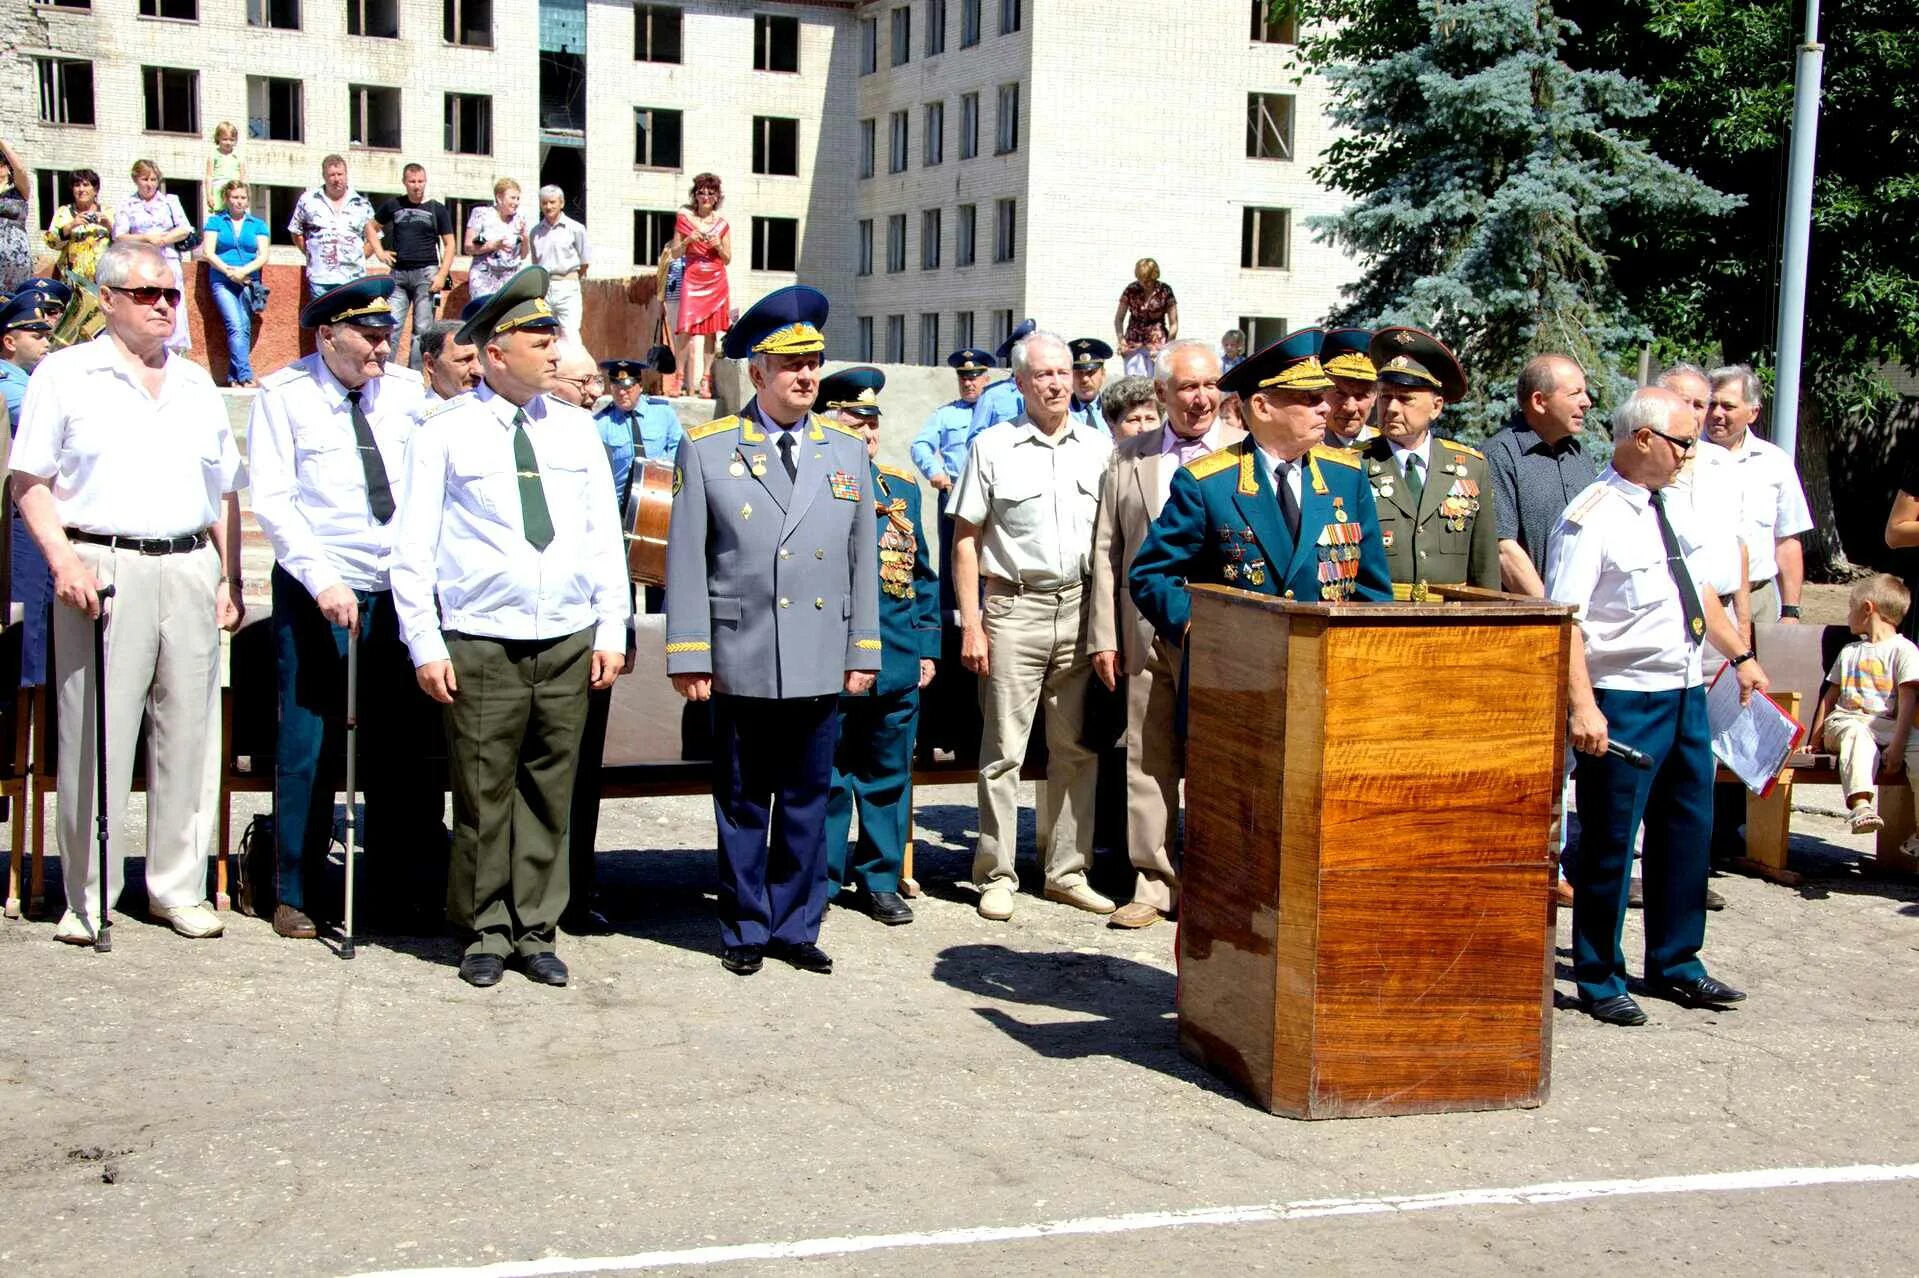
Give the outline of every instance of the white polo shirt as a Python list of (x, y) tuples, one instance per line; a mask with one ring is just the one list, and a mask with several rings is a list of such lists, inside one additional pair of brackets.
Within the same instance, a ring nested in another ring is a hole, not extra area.
[(110, 335), (47, 355), (30, 380), (9, 459), (11, 470), (50, 481), (55, 513), (63, 526), (97, 534), (147, 538), (176, 537), (209, 529), (220, 517), (223, 496), (245, 486), (246, 474), (221, 396), (207, 370), (177, 353), (168, 351), (159, 396), (150, 396)]
[(996, 424), (977, 435), (948, 507), (951, 515), (980, 527), (980, 567), (984, 575), (1030, 588), (1055, 589), (1082, 582), (1090, 571), (1091, 544), (1102, 478), (1113, 448), (1109, 438), (1072, 417), (1056, 436), (1048, 437), (1024, 415), (1012, 421)]
[(1738, 507), (1738, 524), (1748, 552), (1750, 579), (1755, 583), (1767, 582), (1777, 575), (1776, 540), (1810, 530), (1813, 526), (1807, 501), (1792, 459), (1781, 449), (1748, 430), (1739, 448), (1728, 450), (1703, 439), (1697, 449), (1702, 453), (1717, 453), (1729, 472)]
[[(1680, 690), (1702, 684), (1702, 645), (1689, 642), (1679, 589), (1671, 574), (1649, 490), (1625, 479), (1608, 466), (1596, 482), (1572, 500), (1549, 539), (1545, 579), (1547, 597), (1576, 607), (1591, 681), (1596, 688), (1648, 691)], [(1667, 496), (1667, 511), (1684, 560), (1701, 596), (1711, 588), (1698, 564), (1700, 542), (1690, 514)]]

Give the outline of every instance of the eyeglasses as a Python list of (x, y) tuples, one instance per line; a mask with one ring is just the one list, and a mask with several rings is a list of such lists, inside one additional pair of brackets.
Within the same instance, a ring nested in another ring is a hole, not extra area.
[(570, 385), (584, 391), (586, 387), (600, 380), (596, 377), (571, 378), (565, 377), (555, 377), (556, 381)]
[(138, 287), (105, 286), (113, 292), (127, 297), (142, 306), (151, 307), (164, 297), (170, 307), (178, 307), (183, 294), (179, 288), (152, 286)]
[(1696, 438), (1690, 437), (1678, 437), (1652, 427), (1644, 427), (1648, 432), (1664, 440), (1683, 456), (1691, 452), (1697, 442)]

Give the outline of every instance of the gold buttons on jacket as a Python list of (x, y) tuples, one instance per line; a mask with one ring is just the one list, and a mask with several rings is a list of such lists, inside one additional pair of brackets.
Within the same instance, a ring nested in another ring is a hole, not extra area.
[(787, 598), (783, 597), (778, 600), (778, 606), (783, 609), (791, 608), (791, 601)]
[(823, 597), (821, 598), (816, 598), (815, 603), (816, 609), (823, 610), (825, 606), (825, 601)]
[(792, 557), (791, 552), (788, 548), (782, 547), (778, 553), (778, 558), (782, 560), (787, 560)]
[(823, 559), (825, 554), (824, 549), (822, 548), (816, 548), (815, 553), (816, 559)]

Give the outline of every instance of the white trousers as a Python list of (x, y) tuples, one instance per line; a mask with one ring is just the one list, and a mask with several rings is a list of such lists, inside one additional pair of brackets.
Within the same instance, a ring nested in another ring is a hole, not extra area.
[(576, 277), (562, 279), (554, 279), (549, 282), (546, 299), (566, 335), (576, 341), (580, 339), (583, 310), (582, 289), (580, 280)]
[[(146, 883), (152, 904), (176, 908), (198, 904), (205, 896), (206, 830), (201, 818), (210, 705), (217, 705), (219, 633), (215, 618), (215, 592), (220, 573), (218, 553), (209, 545), (188, 553), (154, 556), (78, 543), (74, 550), (102, 583), (116, 586), (107, 608), (106, 643), (108, 900), (117, 902), (124, 884), (125, 815), (135, 753), (143, 715), (148, 721), (148, 800), (146, 830)], [(57, 832), (68, 905), (92, 921), (99, 918), (97, 751), (93, 622), (79, 610), (54, 602), (52, 676), (58, 708)]]
[[(1823, 732), (1825, 746), (1837, 754), (1843, 792), (1848, 800), (1862, 794), (1873, 797), (1877, 791), (1876, 779), (1882, 749), (1890, 742), (1894, 721), (1849, 710), (1836, 709), (1827, 716)], [(1908, 738), (1905, 754), (1906, 779), (1919, 799), (1919, 733)]]

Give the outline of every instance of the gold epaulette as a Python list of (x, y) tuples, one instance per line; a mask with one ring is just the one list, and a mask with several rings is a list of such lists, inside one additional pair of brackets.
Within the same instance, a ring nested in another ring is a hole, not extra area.
[(875, 467), (881, 472), (917, 485), (918, 477), (914, 472), (905, 468), (878, 461)]
[(1595, 483), (1582, 498), (1578, 498), (1567, 508), (1562, 517), (1568, 522), (1575, 524), (1583, 524), (1584, 520), (1593, 512), (1612, 490), (1608, 484)]
[(1312, 455), (1319, 460), (1332, 462), (1350, 468), (1359, 469), (1359, 460), (1350, 452), (1344, 449), (1330, 447), (1322, 444), (1314, 446), (1311, 450)]
[(729, 416), (696, 426), (687, 431), (685, 438), (690, 441), (698, 441), (737, 428), (741, 420), (735, 416)]
[(1468, 445), (1449, 439), (1439, 438), (1438, 442), (1444, 447), (1456, 452), (1464, 453), (1472, 457), (1484, 460), (1484, 453)]
[(1212, 475), (1237, 467), (1240, 459), (1238, 453), (1230, 448), (1215, 451), (1186, 464), (1182, 468), (1196, 479), (1204, 479)]
[(815, 421), (826, 429), (836, 431), (842, 434), (860, 441), (864, 446), (865, 438), (858, 432), (839, 422), (822, 417), (815, 416)]

